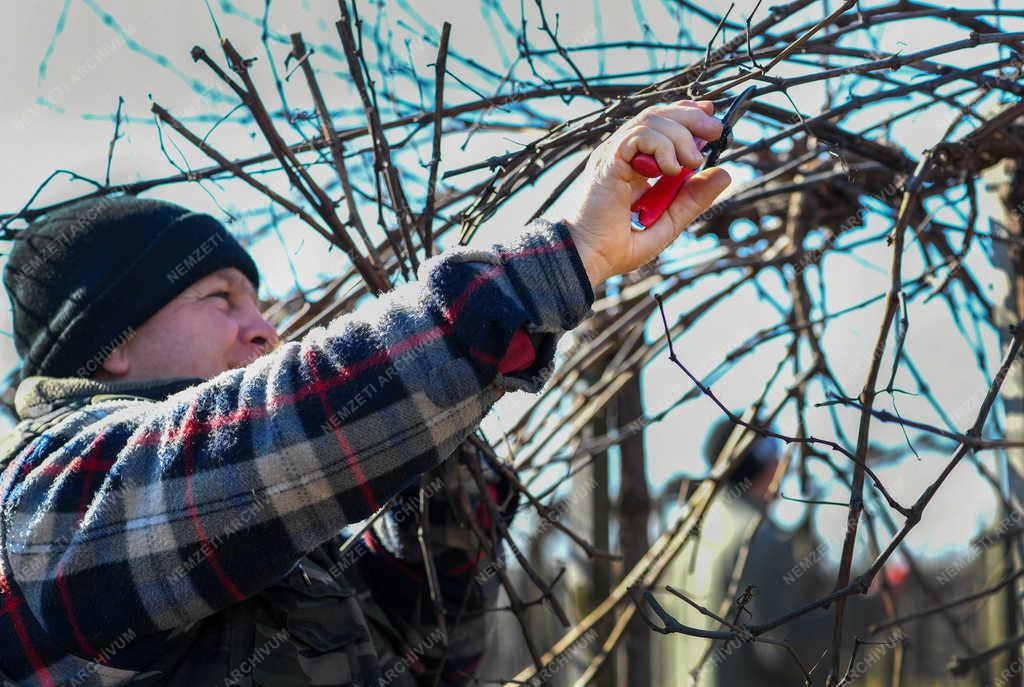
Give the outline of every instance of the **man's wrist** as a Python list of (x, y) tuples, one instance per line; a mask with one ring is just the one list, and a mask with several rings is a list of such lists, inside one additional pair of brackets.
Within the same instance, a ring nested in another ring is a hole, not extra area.
[(574, 247), (582, 262), (593, 291), (596, 293), (597, 287), (609, 278), (612, 274), (605, 260), (581, 237), (581, 233), (576, 225), (568, 219), (563, 219), (559, 222), (564, 225), (572, 238)]

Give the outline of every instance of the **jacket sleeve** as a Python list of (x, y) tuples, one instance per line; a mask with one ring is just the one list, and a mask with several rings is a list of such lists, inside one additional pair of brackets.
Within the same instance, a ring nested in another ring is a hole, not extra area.
[[(63, 440), (43, 434), (0, 475), (0, 567), (10, 592), (22, 596), (34, 619), (51, 638), (72, 651), (91, 653), (130, 627), (137, 635), (185, 625), (256, 593), (284, 575), (300, 557), (350, 524), (364, 519), (426, 471), (442, 463), (475, 427), (500, 395), (509, 390), (538, 391), (549, 376), (557, 338), (588, 315), (594, 297), (584, 268), (565, 225), (537, 221), (511, 242), (482, 250), (459, 246), (423, 263), (418, 279), (239, 369), (227, 372), (158, 403), (139, 403), (117, 409)], [(528, 332), (537, 354), (529, 368), (504, 374), (497, 369), (518, 329)], [(118, 603), (109, 602), (110, 589), (118, 589)]]

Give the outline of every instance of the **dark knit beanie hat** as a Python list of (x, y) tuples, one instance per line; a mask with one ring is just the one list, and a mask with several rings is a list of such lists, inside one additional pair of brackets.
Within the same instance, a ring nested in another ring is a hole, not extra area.
[(34, 221), (15, 238), (2, 279), (11, 301), (15, 347), (22, 360), (20, 380), (33, 375), (62, 376), (91, 376), (114, 347), (130, 338), (138, 327), (189, 286), (218, 269), (235, 266), (259, 288), (257, 267), (248, 253), (216, 218), (164, 201), (124, 196), (92, 199), (73, 203)]

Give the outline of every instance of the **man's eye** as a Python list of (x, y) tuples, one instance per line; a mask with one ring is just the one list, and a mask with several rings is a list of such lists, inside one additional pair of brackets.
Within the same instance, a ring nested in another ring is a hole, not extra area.
[(210, 294), (206, 297), (211, 298), (223, 298), (225, 302), (230, 302), (231, 297), (229, 292), (225, 291), (219, 291)]

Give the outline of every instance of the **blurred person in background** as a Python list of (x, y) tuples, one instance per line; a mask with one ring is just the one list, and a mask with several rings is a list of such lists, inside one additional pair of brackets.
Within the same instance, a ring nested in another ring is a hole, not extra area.
[[(822, 544), (806, 545), (814, 540), (808, 528), (796, 535), (779, 527), (768, 514), (776, 495), (771, 488), (782, 457), (783, 442), (771, 437), (755, 437), (723, 482), (701, 525), (699, 536), (671, 562), (655, 592), (660, 602), (680, 622), (695, 628), (720, 629), (719, 624), (663, 589), (667, 584), (715, 614), (720, 614), (724, 600), (741, 599), (743, 611), (736, 604), (724, 617), (737, 624), (757, 624), (776, 618), (827, 591), (829, 581), (823, 562), (827, 548)], [(738, 685), (787, 686), (804, 683), (803, 675), (785, 648), (764, 643), (716, 642), (708, 654), (709, 640), (678, 634), (657, 636), (654, 654), (656, 684), (683, 685), (696, 684), (734, 687)], [(787, 640), (807, 666), (814, 664), (831, 640), (832, 614), (813, 612), (786, 624), (769, 636)], [(712, 426), (704, 445), (703, 456), (710, 469), (717, 464), (724, 450), (731, 450), (731, 437), (745, 430), (725, 417)], [(682, 486), (682, 502), (694, 491), (695, 483), (676, 479), (670, 486)], [(732, 595), (727, 595), (739, 560), (744, 568)]]

